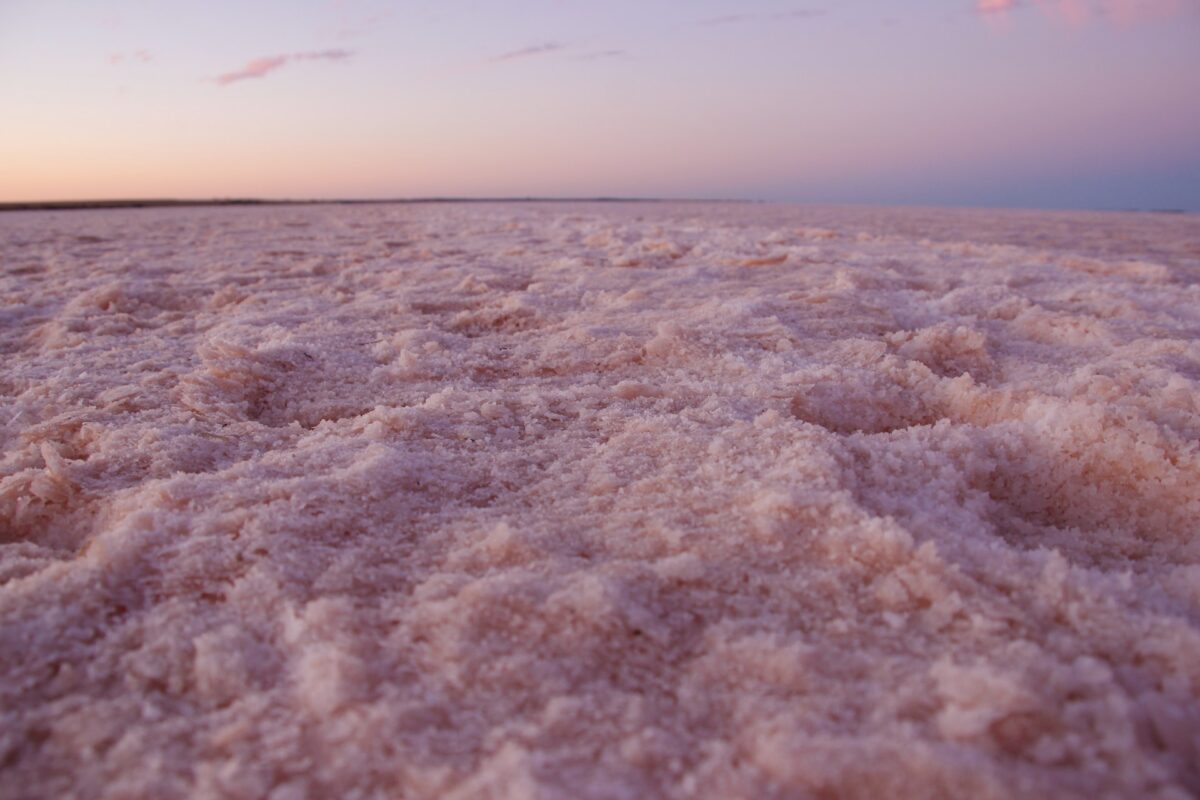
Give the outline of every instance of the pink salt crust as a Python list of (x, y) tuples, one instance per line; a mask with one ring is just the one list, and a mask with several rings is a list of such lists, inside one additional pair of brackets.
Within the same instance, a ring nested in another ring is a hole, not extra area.
[(1187, 216), (801, 208), (743, 205), (522, 205), (509, 204), (8, 213), (0, 218), (0, 796), (7, 798), (907, 798), (1186, 797), (1200, 791), (1200, 220)]

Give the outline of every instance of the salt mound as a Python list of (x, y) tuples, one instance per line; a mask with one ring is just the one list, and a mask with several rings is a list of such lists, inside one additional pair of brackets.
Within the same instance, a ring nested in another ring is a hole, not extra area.
[(17, 213), (0, 216), (0, 397), (0, 796), (221, 798), (1182, 797), (1200, 793), (1200, 222), (1191, 217), (706, 205), (511, 205), (184, 209)]

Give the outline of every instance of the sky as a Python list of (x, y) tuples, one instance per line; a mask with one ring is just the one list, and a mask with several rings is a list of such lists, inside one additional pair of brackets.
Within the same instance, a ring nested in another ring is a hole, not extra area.
[(617, 196), (754, 199), (798, 202), (1200, 210), (1200, 0), (814, 0), (807, 2), (704, 0), (255, 0), (0, 0), (0, 201), (168, 197), (373, 198), (432, 196)]

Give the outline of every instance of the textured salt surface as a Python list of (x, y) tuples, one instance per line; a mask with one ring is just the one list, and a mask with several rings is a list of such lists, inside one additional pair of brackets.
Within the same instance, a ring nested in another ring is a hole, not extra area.
[(646, 205), (199, 209), (8, 214), (0, 218), (0, 396), (0, 796), (25, 797), (440, 798), (849, 797), (1185, 797), (1200, 790), (1200, 412), (1200, 221), (1187, 217)]

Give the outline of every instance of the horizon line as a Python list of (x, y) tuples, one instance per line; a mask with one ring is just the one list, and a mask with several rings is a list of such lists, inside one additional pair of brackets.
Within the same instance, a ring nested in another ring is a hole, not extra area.
[(811, 202), (758, 198), (607, 196), (482, 196), (427, 196), (388, 198), (267, 198), (245, 197), (179, 198), (118, 198), (81, 200), (0, 201), (0, 212), (33, 211), (62, 211), (186, 207), (345, 205), (516, 203), (550, 203), (748, 204), (868, 207), (880, 207), (1014, 211), (1146, 213), (1179, 215), (1200, 214), (1200, 210), (1164, 207), (1046, 207), (999, 205), (855, 202)]

